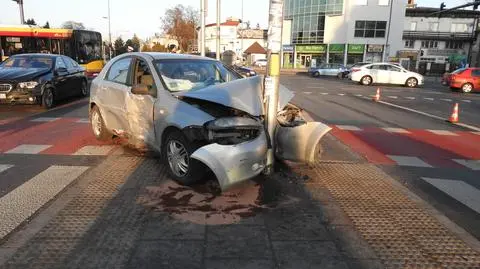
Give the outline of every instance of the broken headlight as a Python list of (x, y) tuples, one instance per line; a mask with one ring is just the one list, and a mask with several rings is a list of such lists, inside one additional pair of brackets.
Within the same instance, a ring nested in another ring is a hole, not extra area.
[(208, 137), (209, 141), (215, 142), (219, 144), (227, 145), (236, 144), (254, 139), (259, 135), (263, 127), (260, 121), (256, 120), (252, 118), (242, 117), (223, 117), (210, 122), (206, 123), (206, 128), (208, 133)]

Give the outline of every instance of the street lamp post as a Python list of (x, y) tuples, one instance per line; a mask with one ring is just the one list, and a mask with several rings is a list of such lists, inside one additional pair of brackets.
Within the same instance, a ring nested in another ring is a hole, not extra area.
[(24, 16), (23, 1), (24, 0), (12, 0), (15, 2), (19, 5), (20, 15), (21, 24), (25, 24)]
[(216, 21), (216, 29), (217, 33), (216, 44), (216, 59), (219, 60), (220, 60), (220, 54), (221, 38), (220, 19), (220, 0), (217, 0)]
[(111, 23), (110, 6), (110, 0), (108, 0), (108, 17), (103, 17), (104, 19), (108, 19), (108, 25), (109, 43), (109, 61), (112, 57), (112, 47), (113, 49), (111, 34)]

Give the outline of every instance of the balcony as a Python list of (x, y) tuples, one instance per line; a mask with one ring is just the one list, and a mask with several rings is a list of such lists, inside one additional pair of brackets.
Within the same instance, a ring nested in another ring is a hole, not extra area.
[(419, 40), (417, 39), (425, 40), (436, 40), (447, 41), (451, 40), (458, 41), (476, 41), (476, 34), (472, 34), (471, 32), (443, 32), (423, 31), (403, 31), (403, 40)]

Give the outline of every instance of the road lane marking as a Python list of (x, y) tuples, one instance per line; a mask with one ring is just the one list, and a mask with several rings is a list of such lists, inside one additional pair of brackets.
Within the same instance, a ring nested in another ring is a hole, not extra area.
[(457, 134), (450, 131), (444, 130), (435, 130), (427, 129), (425, 130), (435, 134), (440, 135), (457, 136)]
[(447, 194), (454, 199), (460, 202), (471, 209), (480, 214), (480, 191), (476, 188), (463, 181), (446, 179), (434, 178), (422, 177), (422, 179), (430, 184), (436, 188)]
[(82, 118), (80, 119), (79, 119), (75, 122), (78, 123), (90, 123), (90, 120), (87, 118)]
[(6, 170), (12, 167), (13, 167), (13, 165), (5, 164), (0, 164), (0, 173), (1, 173)]
[(60, 118), (50, 117), (40, 117), (33, 119), (30, 121), (35, 122), (51, 122), (59, 119)]
[(402, 128), (381, 128), (384, 130), (388, 132), (395, 133), (402, 133), (406, 134), (410, 133), (410, 132)]
[(342, 93), (338, 93), (339, 96), (344, 96), (346, 94)]
[(442, 98), (440, 100), (448, 102), (452, 102), (452, 99), (448, 99)]
[(352, 131), (360, 131), (363, 130), (355, 126), (347, 125), (335, 125), (338, 129)]
[(390, 155), (386, 155), (386, 156), (394, 161), (400, 166), (404, 166), (423, 167), (432, 168), (432, 166), (424, 161), (417, 157), (408, 156)]
[(470, 160), (458, 159), (454, 159), (452, 160), (462, 165), (471, 169), (472, 170), (476, 171), (480, 170), (480, 160)]
[(470, 132), (473, 134), (480, 135), (480, 132)]
[(103, 145), (99, 146), (85, 146), (81, 148), (72, 155), (99, 155), (104, 156), (109, 154), (110, 152), (114, 147), (115, 146), (107, 145)]
[(307, 94), (311, 94), (313, 92), (305, 91), (302, 93)]
[(433, 101), (435, 99), (433, 98), (425, 98), (423, 99)]
[(360, 97), (363, 95), (361, 94), (355, 94), (355, 96)]
[(413, 100), (417, 98), (414, 97), (404, 97), (407, 99)]
[(471, 103), (471, 100), (461, 100), (462, 102)]
[(330, 93), (321, 92), (323, 93), (319, 93), (322, 95), (328, 95)]
[(51, 166), (24, 183), (4, 196), (0, 198), (0, 210), (1, 214), (0, 229), (0, 239), (4, 237), (31, 216), (45, 204), (48, 202), (89, 168), (86, 166)]
[(4, 153), (13, 154), (37, 154), (51, 147), (53, 145), (44, 145), (26, 144), (22, 144)]
[(390, 98), (395, 99), (399, 98), (396, 96), (387, 96)]

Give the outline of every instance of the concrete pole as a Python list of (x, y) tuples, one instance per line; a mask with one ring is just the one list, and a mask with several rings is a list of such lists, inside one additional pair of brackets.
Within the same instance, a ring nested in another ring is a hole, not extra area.
[(269, 13), (267, 56), (268, 63), (267, 66), (267, 74), (264, 83), (264, 98), (266, 102), (266, 109), (267, 113), (265, 122), (271, 144), (268, 149), (265, 170), (265, 174), (270, 174), (273, 172), (275, 157), (275, 131), (277, 123), (278, 100), (279, 96), (280, 61), (281, 44), (282, 36), (283, 14), (283, 0), (270, 0)]
[(108, 22), (109, 40), (109, 61), (112, 57), (112, 50), (113, 46), (112, 42), (111, 27), (111, 21), (110, 4), (110, 0), (108, 0)]
[(245, 29), (244, 24), (245, 26), (244, 17), (244, 1), (242, 0), (241, 3), (241, 18), (242, 22), (241, 39), (241, 54), (242, 64), (244, 64), (243, 60), (244, 42), (244, 37), (243, 37)]
[(21, 24), (25, 24), (24, 11), (23, 4), (23, 0), (19, 0), (18, 2), (20, 11), (20, 16)]
[(221, 39), (220, 32), (221, 34), (220, 27), (220, 0), (217, 0), (216, 9), (216, 28), (217, 32), (216, 41), (216, 59), (219, 60), (220, 60), (220, 51)]
[(200, 17), (201, 23), (200, 38), (199, 36), (200, 42), (200, 48), (201, 56), (205, 56), (205, 0), (201, 0), (201, 12)]

